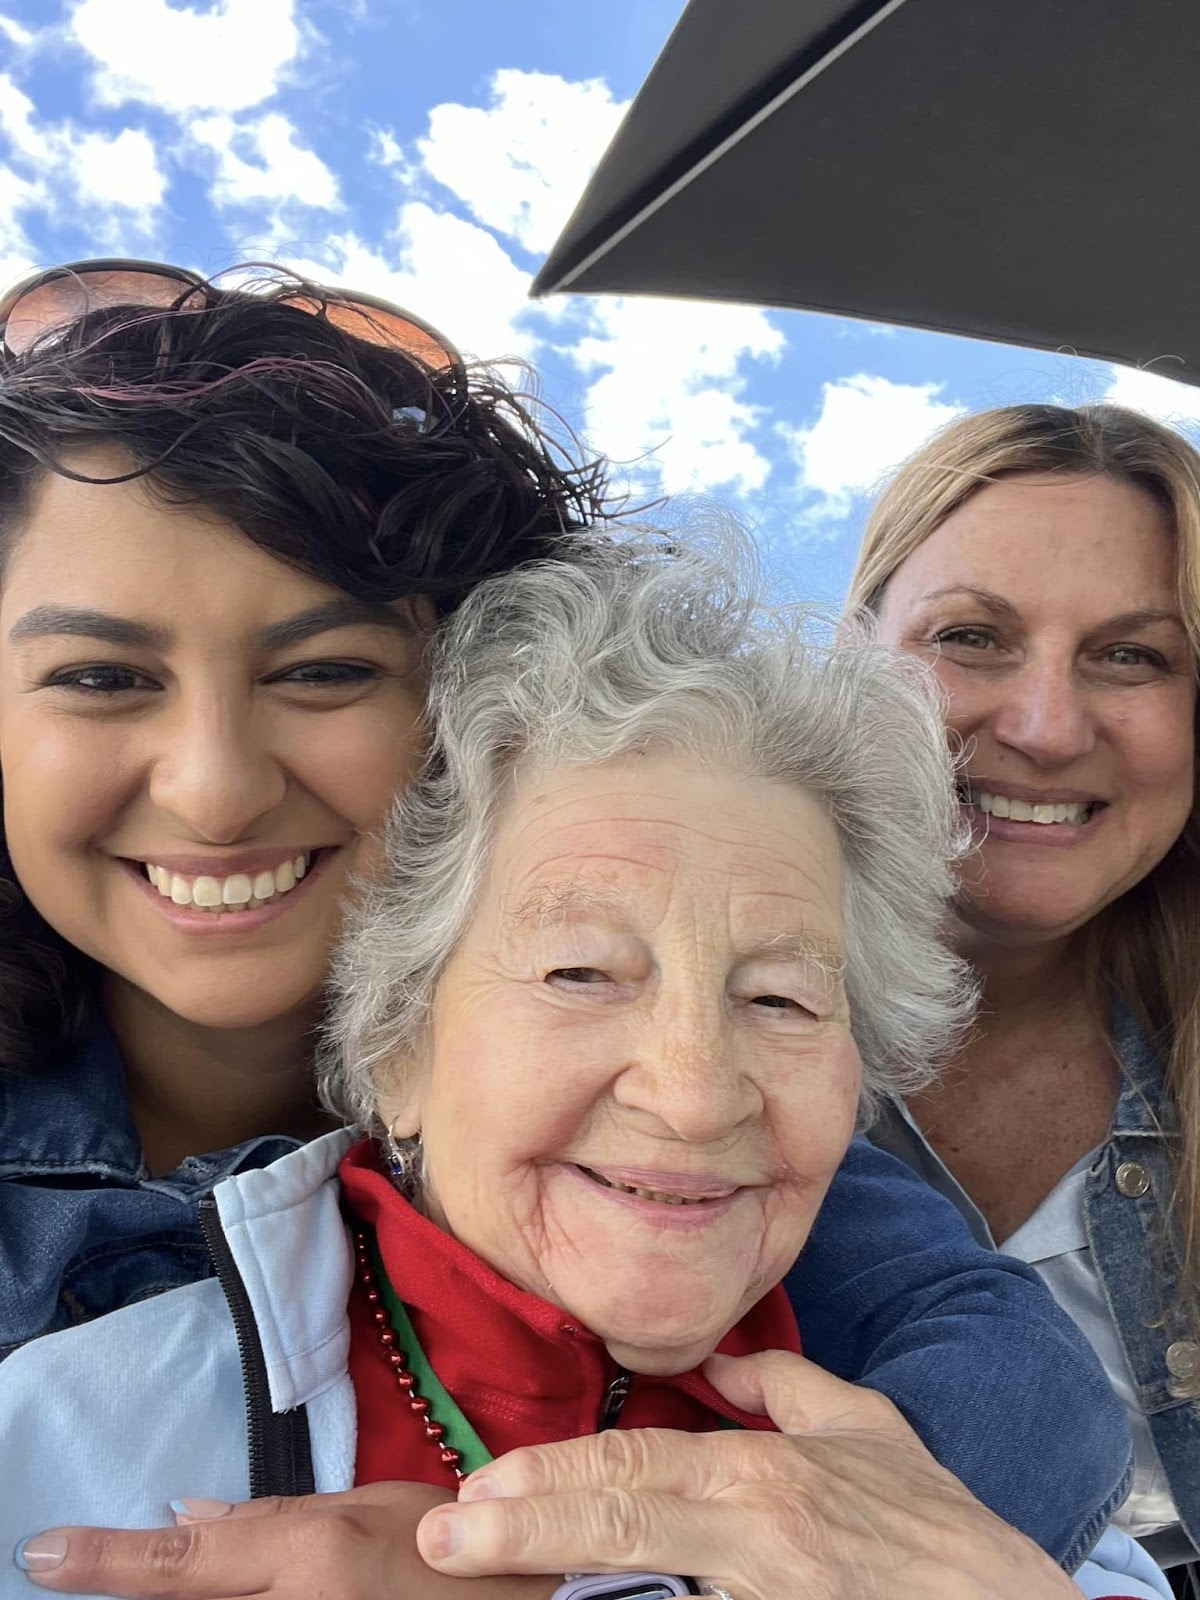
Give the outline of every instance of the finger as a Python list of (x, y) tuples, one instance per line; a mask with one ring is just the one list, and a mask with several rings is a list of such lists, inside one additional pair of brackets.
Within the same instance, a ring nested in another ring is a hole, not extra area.
[[(79, 1527), (53, 1529), (24, 1542), (16, 1557), (29, 1579), (40, 1587), (58, 1592), (113, 1596), (133, 1600), (242, 1600), (267, 1588), (267, 1577), (255, 1555), (254, 1544), (261, 1541), (258, 1530), (249, 1525), (240, 1528), (224, 1523), (148, 1530), (120, 1530)], [(205, 1537), (217, 1525), (226, 1535), (215, 1560), (211, 1542)], [(61, 1556), (56, 1565), (48, 1565), (44, 1554)]]
[(619, 1488), (675, 1495), (689, 1499), (705, 1499), (742, 1477), (757, 1478), (767, 1473), (772, 1450), (783, 1442), (775, 1435), (754, 1434), (752, 1451), (745, 1451), (746, 1435), (723, 1432), (688, 1434), (662, 1429), (613, 1429), (557, 1443), (516, 1449), (471, 1475), (459, 1489), (459, 1504), (485, 1499), (527, 1497)]
[(870, 1389), (841, 1380), (800, 1356), (780, 1350), (744, 1357), (712, 1356), (704, 1367), (706, 1377), (728, 1402), (751, 1415), (767, 1415), (780, 1431), (791, 1436), (828, 1431), (873, 1431), (911, 1440), (916, 1438), (900, 1413), (887, 1398)]
[(702, 1505), (667, 1494), (636, 1492), (623, 1488), (590, 1489), (582, 1492), (509, 1500), (483, 1500), (430, 1511), (417, 1528), (417, 1547), (428, 1565), (445, 1574), (466, 1577), (511, 1574), (546, 1574), (567, 1571), (612, 1572), (644, 1569), (689, 1574), (701, 1571), (729, 1582), (735, 1593), (739, 1574), (727, 1573), (729, 1550), (743, 1548), (747, 1531), (746, 1509), (709, 1502)]
[[(283, 1516), (298, 1516), (320, 1514), (357, 1507), (373, 1507), (405, 1513), (414, 1518), (427, 1509), (455, 1498), (452, 1491), (423, 1484), (398, 1481), (374, 1483), (343, 1492), (285, 1497), (268, 1497), (230, 1505), (223, 1502), (185, 1500), (171, 1503), (182, 1523), (225, 1519), (243, 1522)], [(196, 1511), (182, 1510), (192, 1506), (198, 1507)]]

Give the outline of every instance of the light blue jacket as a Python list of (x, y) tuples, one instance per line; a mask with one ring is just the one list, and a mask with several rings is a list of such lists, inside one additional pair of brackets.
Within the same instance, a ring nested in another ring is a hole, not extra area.
[[(337, 1132), (288, 1154), (268, 1168), (240, 1173), (217, 1187), (211, 1244), (232, 1270), (24, 1346), (0, 1367), (0, 1549), (11, 1549), (35, 1532), (61, 1525), (168, 1526), (171, 1499), (202, 1495), (234, 1501), (248, 1498), (267, 1458), (286, 1461), (302, 1427), (313, 1488), (324, 1493), (353, 1486), (356, 1442), (355, 1399), (347, 1367), (349, 1332), (346, 1309), (353, 1276), (352, 1252), (339, 1208), (336, 1168), (353, 1135)], [(1109, 1532), (1075, 1579), (1086, 1596), (1170, 1600), (1170, 1589), (1152, 1562), (1126, 1536)], [(0, 1558), (0, 1598), (31, 1600), (32, 1590), (23, 1575)]]

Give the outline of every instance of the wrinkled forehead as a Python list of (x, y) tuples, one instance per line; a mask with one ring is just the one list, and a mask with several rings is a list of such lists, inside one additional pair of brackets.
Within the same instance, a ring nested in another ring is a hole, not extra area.
[(496, 914), (507, 932), (586, 922), (646, 931), (675, 916), (712, 920), (755, 942), (804, 936), (831, 961), (840, 960), (842, 864), (836, 832), (824, 805), (807, 791), (764, 780), (746, 779), (662, 761), (649, 768), (630, 761), (559, 777), (518, 794), (500, 827), (490, 879)]

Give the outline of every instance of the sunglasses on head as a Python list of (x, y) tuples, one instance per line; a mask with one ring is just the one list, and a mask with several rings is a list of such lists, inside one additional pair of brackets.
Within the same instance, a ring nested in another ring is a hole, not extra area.
[[(11, 357), (23, 354), (46, 332), (68, 325), (88, 313), (117, 306), (178, 311), (201, 310), (216, 303), (222, 292), (191, 271), (164, 264), (124, 259), (85, 260), (44, 270), (24, 279), (0, 298), (0, 352)], [(272, 301), (322, 318), (340, 330), (373, 345), (397, 351), (414, 359), (436, 374), (464, 375), (462, 357), (443, 336), (417, 316), (374, 297), (314, 285), (299, 288)]]

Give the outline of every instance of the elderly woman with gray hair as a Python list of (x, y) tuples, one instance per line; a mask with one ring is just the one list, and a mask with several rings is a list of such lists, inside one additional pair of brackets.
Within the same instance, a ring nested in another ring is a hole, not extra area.
[[(804, 1429), (773, 1397), (801, 1338), (780, 1282), (805, 1243), (865, 1103), (918, 1086), (970, 1016), (970, 985), (938, 933), (960, 840), (938, 713), (916, 677), (863, 637), (821, 649), (749, 596), (731, 567), (647, 543), (526, 569), (480, 587), (448, 627), (435, 675), (435, 746), (425, 771), (402, 797), (341, 953), (325, 1095), (370, 1134), (333, 1134), (218, 1186), (205, 1220), (219, 1275), (18, 1350), (0, 1371), (4, 1533), (86, 1522), (125, 1526), (213, 1514), (185, 1493), (224, 1501), (406, 1480), (486, 1503), (493, 1456), (608, 1430), (636, 1478), (638, 1428), (712, 1435)], [(1034, 1545), (992, 1516), (933, 1462), (885, 1400), (828, 1378), (829, 1415), (841, 1418), (847, 1504), (829, 1509), (870, 1529), (852, 1571), (814, 1568), (812, 1596), (897, 1592), (892, 1580), (918, 1563), (929, 1594), (1050, 1600), (1079, 1591)], [(782, 1600), (737, 1540), (719, 1539), (695, 1554), (696, 1580), (611, 1563), (620, 1575), (546, 1583), (557, 1597), (654, 1600), (691, 1592)], [(919, 1478), (936, 1512), (915, 1532), (888, 1507), (898, 1474)], [(61, 1530), (21, 1543), (17, 1564), (50, 1584), (69, 1539)], [(1153, 1572), (1118, 1579), (1092, 1563), (1089, 1595), (1159, 1595)], [(459, 1549), (447, 1507), (424, 1518), (420, 1548), (434, 1562)], [(984, 1315), (963, 1334), (979, 1362), (1006, 1331)], [(1014, 1401), (1010, 1436), (993, 1416), (994, 1448), (1013, 1447), (1033, 1393)], [(961, 1235), (920, 1241), (954, 1275)], [(1109, 1567), (1137, 1570), (1134, 1548), (1116, 1542)], [(870, 1461), (849, 1436), (864, 1414)], [(269, 1588), (246, 1571), (239, 1594)]]

